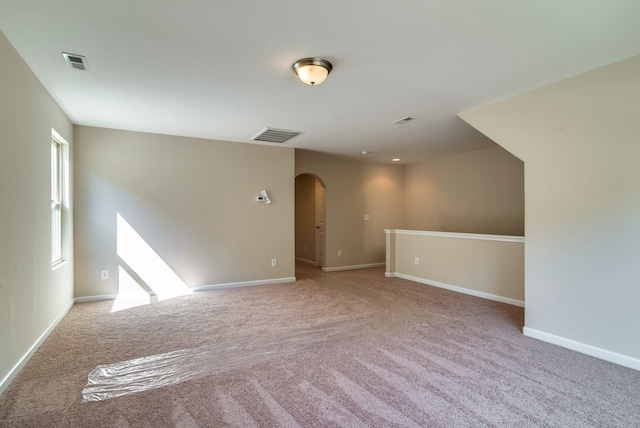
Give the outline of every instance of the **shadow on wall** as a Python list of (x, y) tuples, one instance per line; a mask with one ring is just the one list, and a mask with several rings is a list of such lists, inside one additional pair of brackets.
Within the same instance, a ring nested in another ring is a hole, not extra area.
[(158, 301), (164, 300), (192, 293), (192, 291), (185, 283), (137, 232), (124, 218), (121, 214), (117, 212), (117, 254), (122, 262), (118, 269), (118, 295), (112, 307), (112, 312), (118, 311), (151, 303), (151, 294), (155, 294)]

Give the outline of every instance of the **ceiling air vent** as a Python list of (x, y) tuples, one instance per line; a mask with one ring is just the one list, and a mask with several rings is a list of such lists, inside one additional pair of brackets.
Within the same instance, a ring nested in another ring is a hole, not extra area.
[(267, 127), (251, 139), (258, 141), (274, 143), (283, 143), (294, 137), (303, 133), (303, 132), (288, 130), (272, 128)]
[(401, 125), (406, 123), (415, 119), (415, 118), (407, 116), (407, 117), (402, 118), (392, 122), (394, 124)]
[(85, 56), (63, 52), (62, 54), (66, 62), (70, 68), (81, 71), (88, 71), (89, 69), (88, 63)]

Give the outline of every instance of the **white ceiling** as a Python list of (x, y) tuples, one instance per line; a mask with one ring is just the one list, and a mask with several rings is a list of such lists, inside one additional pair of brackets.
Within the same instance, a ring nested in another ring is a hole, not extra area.
[[(456, 116), (459, 112), (640, 54), (640, 0), (340, 0), (309, 1), (299, 0), (107, 0), (0, 0), (0, 28), (74, 124), (251, 143), (251, 138), (267, 126), (306, 132), (282, 145), (384, 162), (398, 156), (404, 162), (487, 147), (494, 144)], [(313, 88), (299, 82), (290, 67), (297, 59), (316, 55), (332, 62), (335, 67), (325, 83)], [(63, 51), (87, 56), (91, 72), (70, 70), (61, 56)], [(417, 118), (401, 126), (391, 122), (406, 116)], [(373, 152), (365, 157), (359, 154), (363, 149)]]

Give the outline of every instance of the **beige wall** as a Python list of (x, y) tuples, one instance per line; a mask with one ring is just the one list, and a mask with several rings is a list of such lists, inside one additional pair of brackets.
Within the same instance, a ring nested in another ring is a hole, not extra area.
[[(133, 274), (131, 264), (117, 254), (118, 234), (116, 218), (119, 213), (188, 287), (290, 278), (294, 278), (294, 150), (284, 148), (131, 132), (76, 126), (76, 222), (76, 296), (113, 295), (119, 290), (117, 270), (121, 267)], [(273, 204), (257, 203), (256, 199), (262, 189), (266, 189)], [(111, 271), (109, 280), (100, 280), (99, 273), (103, 268)], [(271, 267), (271, 259), (278, 259), (278, 267)]]
[[(326, 187), (326, 237), (325, 266), (329, 269), (350, 266), (385, 263), (385, 242), (384, 229), (401, 227), (404, 222), (403, 203), (403, 166), (359, 162), (338, 157), (302, 150), (296, 150), (296, 175), (307, 173), (313, 174), (320, 178)], [(364, 220), (364, 214), (369, 214), (369, 221)], [(342, 251), (342, 256), (337, 256), (338, 250)]]
[(526, 333), (640, 369), (640, 262), (640, 166), (640, 56), (633, 58), (502, 101), (462, 113), (462, 118), (525, 161), (526, 217)]
[(405, 214), (403, 201), (404, 175), (404, 169), (395, 165), (368, 163), (363, 166), (364, 202), (364, 212), (369, 214), (369, 220), (363, 222), (364, 228), (364, 250), (367, 258), (381, 262), (385, 262), (385, 238), (384, 229), (397, 227), (405, 224)]
[(70, 209), (64, 209), (64, 257), (68, 260), (56, 269), (51, 269), (50, 143), (53, 127), (70, 145), (72, 157), (73, 130), (70, 122), (10, 44), (0, 32), (0, 152), (0, 291), (0, 392), (6, 387), (16, 365), (69, 307), (73, 298), (73, 259), (71, 213)]
[[(311, 173), (321, 178), (327, 187), (327, 268), (377, 263), (385, 261), (385, 236), (381, 231), (386, 228), (393, 228), (522, 236), (524, 232), (524, 163), (500, 147), (496, 147), (404, 166), (361, 162), (303, 150), (296, 150), (296, 174)], [(364, 221), (364, 214), (369, 214), (369, 221)], [(337, 250), (342, 250), (342, 257), (337, 256)]]
[(501, 147), (496, 147), (436, 159), (425, 162), (410, 164), (405, 167), (405, 195), (406, 229), (422, 230), (524, 236), (524, 163)]
[(491, 235), (427, 232), (404, 230), (388, 230), (389, 242), (388, 251), (387, 276), (400, 277), (489, 299), (520, 306), (524, 306), (524, 247), (523, 238)]

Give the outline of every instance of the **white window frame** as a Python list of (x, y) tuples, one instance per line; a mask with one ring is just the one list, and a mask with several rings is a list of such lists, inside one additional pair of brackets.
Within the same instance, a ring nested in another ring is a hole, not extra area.
[(51, 145), (51, 157), (50, 161), (51, 173), (51, 262), (52, 266), (56, 266), (64, 261), (63, 252), (64, 203), (65, 194), (64, 190), (65, 182), (64, 145), (63, 139), (52, 130)]

